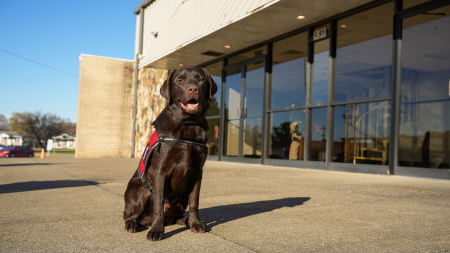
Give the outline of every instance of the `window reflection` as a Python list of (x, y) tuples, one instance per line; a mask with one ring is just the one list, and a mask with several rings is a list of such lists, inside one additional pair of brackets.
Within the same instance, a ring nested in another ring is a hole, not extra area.
[(400, 166), (448, 169), (450, 162), (450, 52), (449, 48), (450, 40), (448, 33), (450, 25), (450, 6), (434, 10), (429, 13), (442, 13), (446, 15), (419, 15), (403, 20), (403, 33), (401, 87), (400, 130), (398, 155)]
[(237, 68), (226, 72), (226, 78), (225, 103), (225, 113), (224, 117), (225, 121), (223, 155), (227, 156), (231, 156), (238, 157), (239, 141), (239, 112), (241, 97), (241, 68)]
[(307, 33), (305, 32), (274, 43), (273, 46), (273, 55), (272, 86), (272, 109), (287, 107), (292, 107), (305, 105), (306, 83), (306, 65), (307, 43)]
[(271, 120), (270, 135), (271, 137), (269, 145), (269, 158), (275, 159), (298, 160), (303, 160), (304, 150), (304, 135), (305, 113), (303, 110), (295, 110), (293, 111), (273, 113), (271, 116)]
[(311, 132), (311, 137), (310, 154), (309, 161), (325, 161), (326, 153), (326, 142), (327, 120), (327, 107), (311, 109), (312, 117), (312, 121), (310, 126)]
[(354, 104), (335, 107), (334, 126), (334, 135), (332, 159), (333, 162), (370, 164), (383, 165), (388, 165), (389, 157), (390, 129), (390, 101), (370, 103)]
[(392, 69), (392, 28), (394, 4), (391, 2), (340, 20), (338, 21), (337, 32), (336, 82), (335, 91), (335, 101), (346, 101), (387, 96), (391, 95)]
[(244, 105), (245, 111), (245, 115), (243, 125), (243, 154), (244, 158), (261, 158), (262, 130), (263, 102), (262, 100), (264, 93), (264, 62), (247, 65), (246, 68), (246, 77)]
[(313, 83), (313, 99), (312, 104), (323, 104), (328, 103), (329, 67), (329, 38), (321, 41), (314, 43), (314, 52)]
[(208, 155), (217, 155), (219, 154), (219, 150), (220, 124), (220, 118), (215, 118), (211, 119), (207, 119), (209, 129), (207, 132), (207, 140), (208, 140), (206, 144), (208, 148)]

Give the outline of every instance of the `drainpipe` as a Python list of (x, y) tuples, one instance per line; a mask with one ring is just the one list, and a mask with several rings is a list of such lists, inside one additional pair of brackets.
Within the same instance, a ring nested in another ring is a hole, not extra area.
[(139, 63), (139, 57), (142, 53), (143, 28), (144, 22), (144, 9), (141, 7), (139, 12), (140, 16), (140, 25), (139, 29), (138, 46), (138, 51), (135, 56), (135, 72), (134, 93), (133, 107), (132, 118), (132, 127), (131, 148), (131, 158), (135, 158), (135, 145), (136, 129), (136, 125), (137, 103), (137, 91), (138, 85), (139, 79), (138, 81)]

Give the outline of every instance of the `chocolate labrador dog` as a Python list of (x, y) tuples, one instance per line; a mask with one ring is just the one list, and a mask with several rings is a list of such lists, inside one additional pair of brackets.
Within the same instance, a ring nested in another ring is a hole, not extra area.
[[(146, 238), (150, 241), (158, 241), (164, 239), (164, 225), (178, 224), (190, 227), (192, 232), (202, 233), (207, 230), (200, 220), (198, 212), (200, 191), (203, 168), (208, 151), (206, 146), (208, 125), (205, 116), (211, 98), (217, 91), (217, 85), (204, 68), (193, 67), (173, 70), (163, 84), (160, 91), (161, 95), (167, 100), (167, 105), (153, 123), (157, 133), (152, 134), (158, 140), (163, 140), (158, 146), (149, 152), (149, 147), (145, 150), (138, 169), (130, 180), (125, 193), (125, 206), (124, 213), (125, 229), (129, 232), (138, 232), (139, 225), (151, 226)], [(189, 204), (189, 217), (184, 217), (184, 212)], [(144, 163), (148, 156), (148, 164)]]

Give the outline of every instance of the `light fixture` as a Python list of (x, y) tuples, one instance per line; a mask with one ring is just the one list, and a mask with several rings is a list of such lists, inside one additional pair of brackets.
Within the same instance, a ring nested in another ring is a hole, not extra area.
[(185, 65), (181, 63), (177, 65), (181, 67)]
[(223, 47), (227, 48), (231, 48), (231, 46), (230, 45), (226, 45)]
[(215, 70), (215, 68), (211, 68), (211, 70)]
[(342, 28), (346, 28), (347, 26), (344, 24), (340, 26)]
[(305, 19), (305, 16), (301, 15), (296, 17), (298, 18), (296, 19)]

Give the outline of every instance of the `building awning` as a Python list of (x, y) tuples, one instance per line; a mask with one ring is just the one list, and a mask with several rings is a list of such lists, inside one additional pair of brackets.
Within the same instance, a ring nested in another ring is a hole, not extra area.
[[(158, 31), (158, 36), (150, 46), (147, 52), (143, 52), (144, 56), (140, 61), (139, 67), (150, 67), (162, 69), (172, 69), (177, 68), (182, 64), (186, 66), (195, 66), (212, 60), (220, 56), (220, 54), (226, 55), (294, 30), (317, 22), (370, 2), (370, 0), (335, 0), (331, 1), (327, 0), (262, 0), (254, 1), (229, 0), (225, 1), (187, 1), (179, 6), (162, 31)], [(304, 20), (296, 18), (301, 15), (305, 16)], [(225, 48), (226, 44), (232, 48)], [(212, 51), (215, 56), (211, 56)]]

